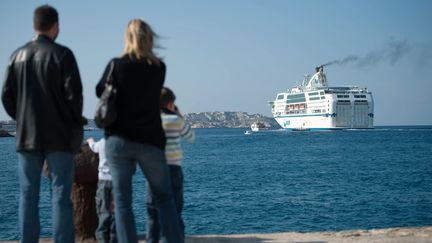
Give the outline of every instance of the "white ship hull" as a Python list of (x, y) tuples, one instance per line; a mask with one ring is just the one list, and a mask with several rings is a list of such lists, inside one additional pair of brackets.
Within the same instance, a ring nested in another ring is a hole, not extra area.
[[(277, 94), (276, 99), (271, 103), (273, 116), (281, 127), (288, 130), (326, 130), (349, 129), (369, 129), (373, 128), (374, 110), (374, 106), (372, 93), (364, 89), (359, 88), (355, 86), (349, 87), (326, 87), (327, 82), (323, 73), (316, 73), (308, 82), (308, 86), (298, 86), (285, 92)], [(320, 81), (320, 77), (325, 81)]]
[(333, 115), (328, 113), (321, 115), (314, 115), (306, 116), (308, 115), (300, 116), (283, 116), (275, 117), (275, 119), (281, 127), (287, 130), (329, 130), (350, 129), (368, 129), (373, 128), (373, 121), (368, 121), (368, 124), (355, 125), (343, 126), (336, 126), (336, 118), (331, 116)]

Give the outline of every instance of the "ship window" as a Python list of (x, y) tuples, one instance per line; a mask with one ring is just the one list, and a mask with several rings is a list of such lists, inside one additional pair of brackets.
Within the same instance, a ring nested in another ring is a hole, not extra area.
[(278, 95), (277, 98), (279, 100), (284, 99), (284, 95), (282, 94), (280, 95)]
[(297, 98), (299, 99), (294, 99), (288, 100), (288, 103), (296, 103), (305, 102), (306, 101), (305, 98)]
[(324, 92), (322, 91), (321, 90), (320, 95), (324, 95)]
[(354, 95), (355, 98), (366, 98), (366, 95)]
[(325, 99), (325, 96), (321, 96), (321, 99)]
[(344, 95), (337, 95), (337, 98), (344, 98)]
[(321, 98), (319, 97), (312, 97), (308, 99), (311, 101), (314, 100), (319, 100)]
[(288, 98), (287, 103), (297, 103), (304, 102), (306, 101), (304, 93), (300, 93), (302, 94), (296, 94), (288, 95), (287, 100)]
[(296, 94), (288, 95), (288, 99), (305, 98), (303, 97), (305, 97), (304, 93), (300, 93), (302, 94)]
[(308, 93), (309, 96), (314, 96), (320, 94), (318, 92), (314, 92), (312, 93)]
[(315, 110), (312, 110), (312, 113), (320, 113), (322, 111), (319, 109)]

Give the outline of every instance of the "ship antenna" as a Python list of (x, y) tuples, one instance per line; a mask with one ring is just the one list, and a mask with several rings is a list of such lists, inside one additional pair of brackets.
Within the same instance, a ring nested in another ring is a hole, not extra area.
[(309, 80), (310, 76), (308, 74), (304, 74), (304, 78), (302, 82), (302, 86), (306, 86), (306, 85)]

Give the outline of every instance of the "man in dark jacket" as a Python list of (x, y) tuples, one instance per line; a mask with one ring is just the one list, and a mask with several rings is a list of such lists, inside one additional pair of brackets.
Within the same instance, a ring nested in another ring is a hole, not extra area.
[(74, 242), (73, 211), (70, 197), (74, 171), (73, 153), (78, 150), (82, 141), (84, 120), (82, 116), (82, 108), (83, 102), (81, 81), (76, 61), (73, 54), (69, 49), (54, 42), (59, 32), (58, 12), (47, 4), (34, 9), (34, 28), (37, 35), (33, 40), (17, 50), (12, 55), (7, 70), (2, 92), (2, 102), (7, 113), (17, 122), (16, 141), (20, 187), (19, 222), (22, 242), (37, 242), (40, 234), (39, 214), (38, 209), (40, 185), (40, 177), (45, 159), (49, 167), (52, 191), (53, 221), (53, 236), (55, 242)]

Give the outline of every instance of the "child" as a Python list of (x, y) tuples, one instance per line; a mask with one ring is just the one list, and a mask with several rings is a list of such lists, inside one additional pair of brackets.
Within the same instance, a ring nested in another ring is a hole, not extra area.
[[(161, 108), (161, 113), (162, 125), (165, 132), (166, 140), (165, 154), (170, 173), (173, 195), (176, 206), (180, 228), (183, 239), (185, 226), (181, 216), (183, 205), (183, 175), (181, 166), (182, 156), (182, 151), (180, 143), (180, 138), (183, 137), (190, 143), (194, 142), (195, 135), (193, 131), (185, 121), (183, 117), (178, 110), (175, 104), (175, 95), (169, 88), (164, 87), (161, 92), (160, 98)], [(150, 188), (148, 188), (147, 197), (147, 210), (148, 214), (147, 233), (147, 243), (155, 243), (159, 242), (160, 231), (159, 226), (158, 214), (152, 197)]]
[(108, 243), (117, 242), (116, 237), (115, 221), (114, 214), (114, 210), (111, 175), (110, 172), (105, 155), (105, 139), (103, 138), (96, 142), (91, 136), (87, 141), (91, 150), (94, 152), (99, 154), (98, 179), (98, 186), (96, 194), (96, 210), (98, 215), (99, 223), (95, 233), (98, 242)]

